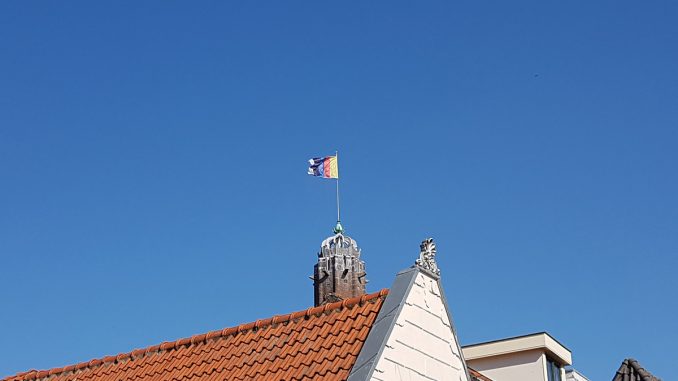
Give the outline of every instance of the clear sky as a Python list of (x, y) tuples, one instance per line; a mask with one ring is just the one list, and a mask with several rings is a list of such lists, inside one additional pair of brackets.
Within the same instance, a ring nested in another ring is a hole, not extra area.
[(465, 344), (546, 330), (573, 351), (574, 366), (594, 381), (609, 380), (625, 357), (635, 357), (654, 374), (666, 379), (674, 378), (678, 306), (678, 178), (678, 2), (674, 1), (534, 1), (356, 2), (48, 2), (0, 1), (0, 376), (80, 362), (309, 307), (313, 303), (311, 275), (320, 243), (335, 224), (334, 181), (306, 176), (307, 158), (339, 151), (344, 227), (362, 248), (371, 292), (390, 286), (396, 273), (414, 263), (421, 239), (435, 237), (445, 287), (461, 341)]

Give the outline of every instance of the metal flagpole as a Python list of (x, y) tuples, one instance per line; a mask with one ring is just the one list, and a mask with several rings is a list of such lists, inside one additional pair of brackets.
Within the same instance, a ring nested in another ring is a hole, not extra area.
[[(340, 220), (340, 210), (339, 191), (339, 176), (337, 172), (336, 185), (336, 190), (337, 210), (337, 221), (339, 224)], [(337, 169), (338, 172), (338, 149), (335, 153)]]

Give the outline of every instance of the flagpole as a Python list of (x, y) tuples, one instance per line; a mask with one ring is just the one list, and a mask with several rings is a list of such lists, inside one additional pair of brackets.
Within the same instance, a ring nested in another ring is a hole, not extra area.
[[(337, 211), (337, 221), (339, 224), (340, 220), (340, 210), (339, 191), (339, 177), (337, 173), (336, 186), (336, 191)], [(338, 150), (335, 152), (337, 167), (338, 169)]]

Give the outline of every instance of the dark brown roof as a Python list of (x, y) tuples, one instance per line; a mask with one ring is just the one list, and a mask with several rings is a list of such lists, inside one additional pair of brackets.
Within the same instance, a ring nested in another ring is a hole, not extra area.
[(469, 374), (472, 380), (473, 381), (494, 381), (472, 368), (468, 367)]
[(660, 381), (660, 379), (654, 376), (646, 370), (634, 359), (629, 358), (624, 360), (621, 365), (612, 381)]
[(386, 288), (379, 292), (343, 301), (203, 334), (126, 353), (50, 370), (24, 372), (0, 381), (131, 381), (146, 381), (163, 380), (167, 381), (266, 380), (327, 380), (335, 381), (346, 380), (388, 293)]

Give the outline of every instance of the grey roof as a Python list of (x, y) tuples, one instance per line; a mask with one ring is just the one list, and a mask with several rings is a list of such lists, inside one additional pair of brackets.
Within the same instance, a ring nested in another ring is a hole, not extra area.
[(646, 370), (634, 359), (629, 358), (624, 360), (621, 365), (612, 381), (661, 381), (660, 379), (654, 376)]

